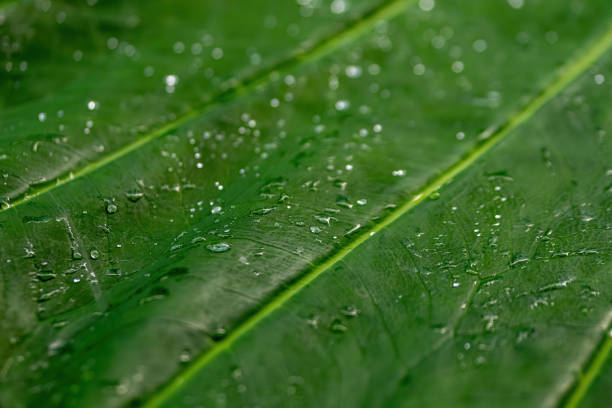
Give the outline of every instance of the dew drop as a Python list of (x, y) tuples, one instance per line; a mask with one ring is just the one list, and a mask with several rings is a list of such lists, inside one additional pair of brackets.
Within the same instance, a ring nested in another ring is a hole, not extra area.
[(138, 201), (142, 198), (144, 197), (144, 193), (140, 191), (136, 190), (131, 190), (126, 193), (126, 197), (127, 197), (129, 201), (133, 202), (137, 202)]
[(346, 76), (353, 79), (358, 78), (361, 76), (362, 72), (362, 68), (358, 66), (354, 65), (351, 65), (346, 67), (345, 72)]
[(464, 65), (462, 61), (454, 61), (451, 67), (452, 71), (456, 73), (461, 73), (464, 69)]
[(430, 11), (434, 9), (435, 5), (435, 0), (419, 0), (419, 8), (424, 11)]
[(213, 340), (218, 341), (222, 340), (226, 335), (227, 333), (226, 329), (220, 327), (215, 330), (215, 331), (212, 335)]
[(352, 306), (347, 306), (341, 310), (341, 313), (348, 318), (353, 318), (359, 315), (359, 311), (356, 307)]
[(108, 202), (106, 208), (106, 212), (109, 214), (113, 214), (117, 212), (118, 210), (118, 209), (117, 205), (111, 202)]
[(515, 9), (519, 9), (523, 7), (524, 3), (524, 0), (508, 0), (508, 4), (513, 8)]
[(90, 258), (94, 260), (99, 259), (100, 255), (99, 251), (97, 249), (93, 248), (90, 251)]
[(259, 216), (268, 214), (274, 210), (274, 208), (262, 208), (260, 209), (254, 210), (250, 213), (253, 215), (257, 215)]
[(225, 252), (231, 249), (231, 248), (230, 244), (223, 242), (222, 242), (214, 244), (210, 244), (206, 246), (207, 249), (212, 252), (217, 253)]
[(223, 50), (222, 49), (217, 47), (212, 50), (211, 55), (213, 59), (218, 60), (222, 58), (224, 54)]
[(180, 54), (184, 52), (185, 48), (185, 46), (183, 42), (179, 41), (173, 44), (173, 51), (178, 54)]
[(315, 234), (318, 234), (323, 231), (318, 227), (316, 226), (311, 226), (310, 229), (311, 232)]
[(341, 14), (345, 12), (347, 8), (347, 5), (345, 0), (333, 0), (330, 7), (331, 8), (331, 12), (335, 14)]
[(473, 48), (477, 53), (481, 53), (484, 52), (487, 48), (487, 42), (483, 39), (479, 39), (473, 42)]
[(54, 279), (56, 276), (57, 275), (51, 272), (45, 271), (44, 272), (40, 272), (36, 274), (36, 276), (41, 282), (45, 282)]
[(190, 361), (191, 359), (191, 353), (190, 355), (189, 351), (184, 351), (180, 354), (179, 358), (180, 362), (185, 363)]
[(346, 100), (340, 100), (336, 102), (335, 105), (336, 110), (340, 111), (344, 111), (348, 109), (350, 106), (350, 102)]
[(173, 74), (171, 74), (165, 76), (164, 81), (167, 86), (172, 87), (176, 86), (178, 84), (179, 80), (178, 76)]

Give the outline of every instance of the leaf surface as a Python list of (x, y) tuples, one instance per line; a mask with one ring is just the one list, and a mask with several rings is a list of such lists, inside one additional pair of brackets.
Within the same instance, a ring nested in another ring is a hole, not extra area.
[[(591, 381), (577, 373), (604, 371), (604, 339), (611, 315), (609, 303), (609, 120), (607, 113), (611, 8), (606, 1), (548, 1), (513, 7), (517, 2), (355, 2), (338, 14), (338, 3), (243, 2), (240, 7), (219, 7), (213, 2), (101, 2), (92, 6), (27, 1), (4, 7), (2, 29), (18, 51), (7, 55), (0, 128), (3, 209), (0, 213), (1, 298), (0, 401), (9, 406), (122, 406), (128, 404), (151, 406), (429, 406), (552, 405), (582, 400)], [(593, 404), (607, 399), (595, 382)]]

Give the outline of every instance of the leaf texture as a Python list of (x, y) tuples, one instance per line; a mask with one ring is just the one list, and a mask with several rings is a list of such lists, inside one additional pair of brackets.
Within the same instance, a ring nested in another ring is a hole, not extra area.
[(610, 122), (608, 110), (612, 8), (607, 1), (425, 1), (241, 2), (236, 8), (212, 2), (159, 2), (23, 2), (7, 4), (0, 13), (5, 52), (0, 120), (0, 167), (2, 174), (0, 224), (0, 328), (0, 403), (9, 406), (510, 406), (599, 405), (610, 398), (605, 387), (610, 310)]

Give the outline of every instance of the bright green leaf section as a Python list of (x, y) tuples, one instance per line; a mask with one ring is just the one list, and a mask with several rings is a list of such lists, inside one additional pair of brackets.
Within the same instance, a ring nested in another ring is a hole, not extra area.
[[(610, 348), (612, 281), (610, 254), (610, 179), (609, 160), (612, 148), (608, 135), (612, 125), (608, 111), (599, 109), (608, 98), (610, 88), (590, 73), (531, 118), (528, 124), (512, 131), (506, 139), (440, 192), (440, 199), (426, 201), (354, 249), (300, 291), (285, 299), (223, 352), (197, 370), (171, 384), (169, 399), (159, 399), (168, 406), (199, 404), (287, 406), (555, 406), (565, 402), (575, 389), (599, 371)], [(593, 72), (608, 78), (612, 73), (609, 56)], [(599, 389), (599, 399), (590, 404), (599, 407), (609, 402), (609, 390)]]
[[(0, 402), (10, 406), (105, 406), (165, 402), (174, 405), (286, 405), (491, 404), (500, 400), (536, 403), (566, 393), (602, 336), (600, 325), (608, 297), (605, 293), (606, 240), (605, 159), (611, 154), (605, 133), (606, 72), (591, 66), (610, 40), (606, 34), (612, 10), (607, 1), (533, 1), (518, 10), (501, 1), (438, 1), (429, 12), (427, 4), (350, 2), (346, 11), (336, 14), (339, 2), (267, 2), (241, 2), (240, 7), (222, 8), (214, 2), (101, 2), (92, 7), (40, 2), (17, 4), (2, 11), (3, 31), (33, 33), (23, 41), (27, 70), (19, 72), (17, 52), (2, 91), (7, 108), (0, 115), (0, 162), (3, 200), (17, 205), (0, 211), (0, 318)], [(416, 193), (428, 191), (468, 167), (436, 200), (410, 204)], [(535, 112), (587, 68), (584, 79), (540, 113)], [(576, 301), (584, 285), (598, 293), (585, 311)], [(567, 336), (566, 349), (557, 360), (556, 335)], [(539, 289), (569, 279), (564, 290)], [(179, 82), (169, 90), (166, 75), (177, 75)], [(299, 278), (316, 278), (302, 291)], [(469, 341), (462, 365), (456, 354)], [(508, 141), (492, 152), (486, 150), (507, 136)], [(525, 330), (526, 350), (516, 343)], [(223, 58), (213, 58), (214, 48), (223, 49)], [(507, 366), (508, 376), (490, 374)], [(528, 125), (506, 134), (525, 119)], [(494, 135), (484, 145), (478, 136)]]

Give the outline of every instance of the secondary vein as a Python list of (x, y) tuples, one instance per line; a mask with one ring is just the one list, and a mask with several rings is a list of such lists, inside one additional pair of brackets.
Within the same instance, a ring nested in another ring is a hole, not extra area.
[(322, 274), (327, 271), (378, 232), (386, 228), (443, 186), (451, 182), (453, 178), (468, 168), (482, 156), (502, 141), (514, 130), (530, 118), (543, 106), (557, 95), (588, 68), (612, 46), (612, 25), (610, 25), (601, 36), (584, 51), (580, 56), (564, 65), (553, 80), (538, 94), (500, 126), (487, 131), (480, 135), (480, 141), (475, 147), (436, 178), (425, 185), (410, 198), (381, 221), (357, 237), (343, 248), (312, 269), (286, 288), (239, 325), (224, 338), (203, 353), (190, 365), (161, 388), (147, 400), (143, 406), (147, 408), (159, 407), (175, 394), (185, 384), (220, 354), (230, 349), (233, 344)]

